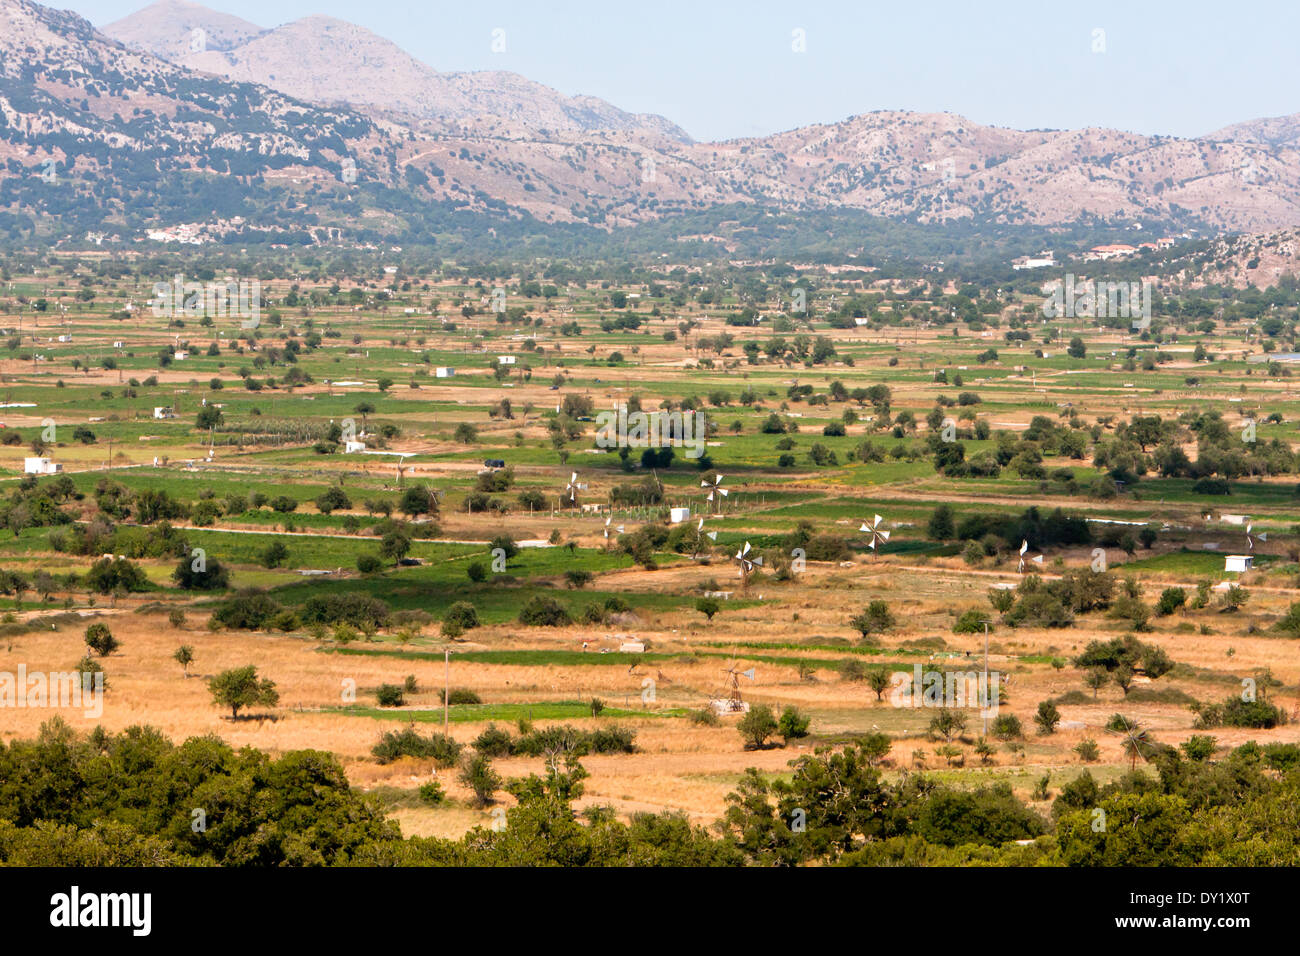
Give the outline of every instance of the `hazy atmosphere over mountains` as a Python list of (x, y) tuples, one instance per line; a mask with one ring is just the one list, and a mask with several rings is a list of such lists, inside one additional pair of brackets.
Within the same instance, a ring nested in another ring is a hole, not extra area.
[[(1045, 227), (1098, 224), (1258, 232), (1300, 225), (1300, 154), (1295, 117), (1247, 121), (1193, 140), (1099, 129), (1030, 132), (978, 125), (954, 114), (878, 111), (753, 139), (695, 143), (670, 118), (630, 113), (592, 96), (569, 96), (510, 72), (440, 72), (370, 31), (330, 17), (311, 16), (270, 29), (193, 3), (165, 0), (97, 30), (80, 17), (21, 0), (0, 0), (0, 119), (9, 171), (41, 170), (50, 159), (78, 188), (78, 200), (41, 197), (28, 183), (8, 186), (4, 206), (12, 213), (79, 209), (84, 224), (87, 202), (112, 225), (204, 216), (181, 211), (197, 186), (184, 180), (199, 171), (231, 179), (240, 192), (276, 187), (275, 212), (223, 197), (210, 214), (271, 230), (303, 226), (315, 240), (345, 232), (411, 237), (432, 229), (427, 210), (494, 215), (502, 220), (625, 226), (735, 202), (785, 210), (855, 210), (903, 222)], [(151, 170), (179, 195), (142, 209), (126, 197), (144, 195)], [(208, 178), (201, 189), (221, 193), (221, 184)]]

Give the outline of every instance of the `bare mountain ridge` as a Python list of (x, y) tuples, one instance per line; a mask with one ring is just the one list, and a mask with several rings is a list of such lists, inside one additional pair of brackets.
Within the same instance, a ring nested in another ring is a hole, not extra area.
[(263, 32), (263, 28), (236, 16), (212, 10), (190, 0), (162, 0), (115, 22), (103, 32), (126, 45), (174, 61), (200, 48), (211, 50), (226, 50), (235, 48)]
[(1275, 146), (1300, 144), (1300, 113), (1285, 116), (1262, 118), (1235, 124), (1223, 128), (1202, 138), (1214, 141), (1226, 141), (1265, 144)]
[[(850, 207), (883, 216), (918, 221), (1050, 225), (1103, 222), (1121, 229), (1138, 223), (1203, 225), (1214, 231), (1266, 232), (1300, 226), (1300, 149), (1236, 139), (1151, 137), (1105, 129), (1023, 131), (984, 126), (954, 114), (880, 111), (758, 138), (692, 144), (646, 130), (582, 129), (568, 116), (546, 119), (558, 130), (516, 121), (501, 105), (502, 96), (524, 96), (537, 86), (513, 74), (436, 74), (382, 39), (338, 21), (312, 17), (287, 26), (331, 39), (325, 47), (297, 47), (301, 76), (323, 76), (338, 43), (351, 43), (357, 73), (344, 75), (343, 91), (383, 89), (387, 82), (374, 69), (423, 70), (448, 83), (464, 83), (455, 119), (403, 116), (382, 107), (337, 106), (334, 99), (304, 100), (281, 89), (188, 69), (105, 37), (80, 17), (23, 0), (0, 0), (0, 133), (0, 157), (31, 167), (52, 154), (74, 169), (121, 169), (132, 154), (145, 154), (163, 168), (318, 185), (330, 191), (302, 201), (304, 211), (327, 209), (333, 194), (372, 182), (409, 191), (412, 202), (447, 199), (461, 209), (533, 214), (543, 221), (584, 221), (612, 228), (720, 203), (747, 202), (801, 209)], [(183, 51), (236, 64), (255, 45), (290, 43), (299, 34), (264, 30), (226, 50)], [(169, 3), (173, 30), (218, 27), (197, 5)], [(573, 98), (568, 108), (598, 110), (604, 103)], [(263, 63), (269, 81), (290, 84)], [(150, 180), (137, 169), (130, 174), (140, 184)]]
[[(478, 126), (485, 117), (492, 117), (491, 131), (500, 134), (545, 131), (559, 133), (604, 130), (690, 141), (685, 131), (659, 116), (629, 113), (593, 96), (570, 97), (511, 72), (441, 73), (410, 56), (397, 45), (361, 27), (327, 16), (308, 16), (266, 31), (240, 20), (235, 26), (217, 18), (224, 16), (183, 0), (164, 0), (107, 26), (102, 32), (128, 45), (149, 50), (182, 66), (238, 81), (262, 84), (309, 102), (343, 104), (447, 123)], [(221, 30), (222, 42), (211, 42), (199, 50), (191, 43), (194, 29)]]
[[(934, 222), (969, 219), (1044, 225), (1077, 220), (1200, 222), (1224, 230), (1269, 230), (1300, 224), (1300, 150), (1290, 129), (1300, 130), (1300, 118), (1253, 121), (1196, 140), (1146, 136), (1105, 129), (1022, 131), (983, 126), (955, 115), (880, 111), (764, 137), (716, 143), (692, 143), (666, 119), (625, 113), (594, 97), (567, 97), (510, 72), (439, 73), (369, 31), (332, 18), (313, 16), (249, 36), (230, 48), (175, 53), (176, 63), (233, 79), (266, 85), (301, 99), (391, 114), (434, 142), (404, 154), (402, 160), (432, 174), (429, 190), (440, 197), (479, 190), (551, 220), (592, 218), (610, 225), (637, 221), (703, 202), (746, 200), (804, 206), (851, 206), (887, 216)], [(166, 0), (105, 29), (125, 39), (128, 20), (134, 43), (175, 50), (199, 6)], [(144, 24), (153, 16), (156, 32), (147, 37)], [(174, 14), (183, 5), (190, 20)]]

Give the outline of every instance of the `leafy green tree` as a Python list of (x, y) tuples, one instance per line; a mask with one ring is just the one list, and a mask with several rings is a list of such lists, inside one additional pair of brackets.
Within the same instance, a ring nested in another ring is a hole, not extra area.
[(1018, 739), (1023, 737), (1023, 730), (1019, 718), (1012, 714), (1001, 714), (994, 719), (991, 731), (996, 738), (1004, 742)]
[(467, 756), (462, 762), (459, 777), (460, 782), (472, 792), (475, 806), (482, 808), (495, 802), (495, 794), (501, 789), (502, 779), (492, 766), (488, 757), (482, 753), (476, 752)]
[(965, 730), (968, 720), (967, 715), (962, 711), (951, 708), (943, 707), (931, 720), (929, 726), (929, 732), (932, 737), (942, 737), (946, 743), (950, 743), (954, 737), (959, 735)]
[(711, 621), (713, 617), (721, 608), (721, 603), (715, 598), (707, 597), (703, 597), (696, 600), (695, 605), (695, 609), (706, 616), (707, 619)]
[(319, 512), (327, 515), (336, 510), (347, 509), (352, 507), (351, 499), (339, 485), (333, 485), (315, 498), (314, 502)]
[(463, 632), (480, 626), (480, 620), (474, 605), (467, 601), (458, 601), (449, 606), (443, 617), (443, 623), (453, 623)]
[(934, 509), (927, 524), (927, 536), (933, 540), (940, 541), (947, 541), (956, 537), (955, 512), (951, 505), (941, 504)]
[(858, 631), (864, 640), (873, 634), (886, 630), (895, 625), (895, 619), (886, 602), (882, 600), (872, 600), (864, 610), (850, 619), (849, 624), (854, 630)]
[(1110, 673), (1103, 667), (1091, 667), (1086, 670), (1083, 678), (1085, 685), (1092, 689), (1094, 698), (1097, 698), (1099, 690), (1110, 682)]
[(112, 654), (120, 645), (108, 626), (100, 621), (88, 626), (85, 632), (85, 642), (89, 648), (102, 657)]
[(274, 706), (280, 700), (274, 682), (266, 678), (258, 678), (255, 665), (229, 669), (211, 678), (208, 685), (213, 700), (217, 705), (231, 708), (233, 718), (237, 718), (240, 709), (256, 706)]
[(175, 583), (184, 590), (218, 590), (227, 588), (229, 584), (229, 575), (227, 570), (217, 559), (204, 556), (201, 561), (188, 555), (183, 556), (173, 572), (172, 577)]
[(778, 724), (771, 707), (765, 704), (754, 704), (738, 723), (737, 728), (744, 741), (745, 749), (763, 749), (768, 739), (778, 731)]
[(1168, 616), (1186, 605), (1187, 599), (1187, 592), (1182, 587), (1172, 587), (1164, 589), (1161, 593), (1156, 606), (1156, 614), (1160, 616)]
[(1055, 703), (1048, 699), (1039, 703), (1035, 717), (1035, 722), (1038, 726), (1040, 735), (1051, 735), (1055, 733), (1056, 728), (1062, 717)]
[(787, 747), (792, 740), (808, 736), (810, 723), (810, 718), (804, 715), (793, 705), (787, 705), (783, 710), (778, 720), (777, 732), (781, 735)]
[(881, 702), (883, 694), (892, 684), (892, 673), (886, 666), (880, 665), (869, 669), (865, 678), (869, 687), (876, 695), (877, 702)]
[[(1200, 853), (1188, 838), (1187, 826), (1191, 818), (1186, 801), (1180, 796), (1151, 792), (1139, 793), (1119, 793), (1103, 798), (1098, 807), (1105, 817), (1100, 817), (1090, 809), (1064, 815), (1058, 823), (1058, 839), (1062, 861), (1068, 866), (1085, 866), (1130, 867), (1191, 865), (1200, 861)], [(1094, 821), (1105, 819), (1105, 828), (1095, 828)]]

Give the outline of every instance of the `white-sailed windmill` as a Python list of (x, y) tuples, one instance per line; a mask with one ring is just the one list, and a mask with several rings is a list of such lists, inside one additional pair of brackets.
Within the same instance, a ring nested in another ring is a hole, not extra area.
[(717, 535), (717, 531), (710, 531), (706, 532), (704, 529), (705, 520), (702, 515), (698, 521), (694, 552), (692, 556), (692, 561), (697, 558), (703, 544), (703, 540), (706, 538), (711, 542), (716, 542)]
[(750, 544), (747, 540), (732, 559), (738, 562), (740, 575), (742, 579), (743, 587), (747, 587), (750, 574), (756, 569), (763, 565), (763, 557), (752, 549)]
[[(611, 528), (612, 516), (606, 518), (604, 525), (603, 532), (605, 538), (608, 539), (611, 533)], [(619, 534), (624, 533), (624, 525), (620, 524), (614, 528), (615, 532)]]
[(1262, 532), (1257, 535), (1252, 535), (1253, 527), (1252, 523), (1247, 523), (1246, 530), (1246, 536), (1249, 551), (1254, 549), (1256, 539), (1262, 542), (1267, 542), (1267, 534)]
[[(1026, 539), (1022, 539), (1022, 544), (1019, 551), (1018, 573), (1024, 573), (1026, 567), (1027, 561), (1025, 556), (1029, 549), (1028, 543)], [(1027, 560), (1037, 565), (1041, 568), (1043, 566), (1044, 558), (1042, 554), (1038, 554)]]
[(729, 490), (721, 486), (724, 478), (722, 474), (715, 473), (714, 480), (705, 479), (701, 481), (701, 487), (709, 489), (705, 500), (711, 503), (716, 502), (715, 509), (720, 511), (722, 500), (728, 496)]
[(875, 514), (871, 523), (864, 521), (859, 530), (868, 534), (869, 538), (868, 546), (872, 549), (874, 554), (878, 554), (880, 549), (890, 539), (890, 532), (882, 527), (884, 519), (879, 514)]
[(566, 497), (569, 502), (571, 507), (576, 503), (578, 492), (587, 490), (587, 484), (578, 482), (578, 476), (576, 472), (572, 472), (571, 477), (565, 488)]

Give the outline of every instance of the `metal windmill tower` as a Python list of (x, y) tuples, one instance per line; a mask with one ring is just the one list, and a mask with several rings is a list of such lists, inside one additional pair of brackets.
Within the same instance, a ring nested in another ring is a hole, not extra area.
[(714, 711), (720, 713), (744, 713), (749, 711), (749, 704), (744, 700), (740, 689), (739, 678), (744, 675), (752, 682), (756, 681), (756, 668), (752, 667), (745, 671), (741, 671), (737, 662), (733, 661), (725, 671), (724, 685), (718, 695), (711, 701)]

